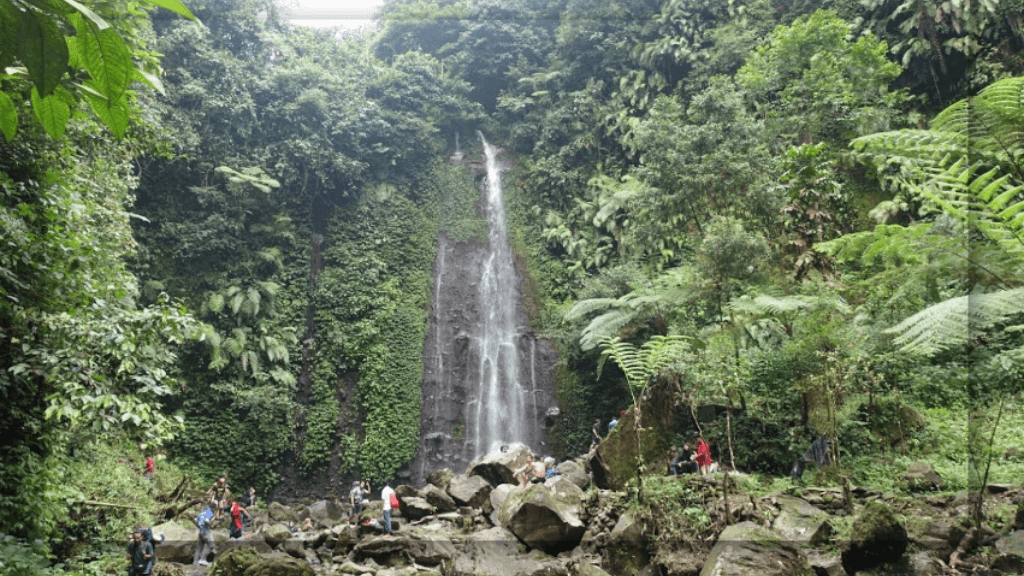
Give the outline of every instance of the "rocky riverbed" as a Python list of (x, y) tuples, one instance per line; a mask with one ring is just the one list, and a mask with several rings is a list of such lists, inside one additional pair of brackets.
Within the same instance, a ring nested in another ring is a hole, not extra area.
[[(991, 486), (986, 500), (987, 528), (971, 530), (969, 498), (965, 494), (910, 497), (854, 487), (846, 495), (841, 489), (795, 487), (785, 492), (756, 496), (741, 489), (743, 477), (719, 475), (707, 477), (683, 476), (669, 480), (701, 505), (701, 520), (690, 526), (667, 517), (670, 503), (647, 500), (639, 506), (633, 493), (592, 488), (586, 457), (559, 465), (559, 476), (522, 488), (514, 482), (513, 472), (523, 465), (529, 450), (522, 448), (500, 457), (473, 462), (461, 475), (447, 469), (433, 473), (425, 487), (397, 486), (402, 508), (394, 514), (395, 536), (381, 536), (381, 502), (372, 500), (360, 516), (350, 516), (347, 503), (323, 500), (293, 506), (271, 503), (256, 513), (249, 536), (229, 541), (225, 526), (214, 530), (218, 550), (211, 567), (191, 566), (196, 530), (173, 522), (154, 527), (167, 538), (159, 547), (156, 576), (194, 574), (213, 576), (303, 576), (342, 574), (378, 576), (578, 576), (627, 575), (702, 576), (735, 575), (782, 576), (1024, 574), (1024, 492), (1016, 486)], [(313, 528), (296, 534), (287, 527), (299, 525), (309, 517)]]

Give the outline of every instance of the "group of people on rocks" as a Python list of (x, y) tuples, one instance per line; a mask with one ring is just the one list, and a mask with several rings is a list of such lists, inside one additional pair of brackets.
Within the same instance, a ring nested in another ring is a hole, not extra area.
[[(592, 448), (597, 446), (604, 438), (601, 433), (602, 425), (601, 419), (596, 419), (591, 429), (591, 444)], [(626, 416), (626, 410), (622, 410), (618, 416), (612, 416), (609, 420), (606, 427), (606, 435), (610, 435), (619, 423), (619, 418)]]
[(250, 518), (249, 510), (257, 507), (257, 497), (255, 489), (252, 485), (237, 499), (232, 497), (231, 488), (227, 481), (227, 472), (220, 475), (206, 492), (207, 505), (198, 515), (193, 518), (193, 522), (198, 529), (198, 540), (193, 564), (204, 566), (209, 564), (206, 559), (208, 555), (216, 553), (212, 533), (212, 527), (214, 523), (218, 522), (223, 514), (230, 514), (229, 529), (229, 537), (234, 538), (239, 538), (246, 534), (245, 527)]
[(715, 471), (715, 464), (711, 458), (709, 446), (699, 432), (695, 432), (690, 439), (696, 443), (696, 449), (691, 449), (689, 442), (685, 443), (677, 455), (669, 464), (670, 474), (675, 477), (683, 473), (698, 473), (705, 475)]

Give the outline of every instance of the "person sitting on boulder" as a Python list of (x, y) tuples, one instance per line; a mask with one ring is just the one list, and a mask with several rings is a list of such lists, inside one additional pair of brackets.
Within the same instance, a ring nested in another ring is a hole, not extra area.
[(515, 476), (520, 477), (520, 486), (525, 487), (529, 482), (540, 483), (544, 481), (546, 474), (546, 470), (543, 462), (538, 461), (534, 461), (533, 456), (528, 454), (526, 457), (526, 464), (515, 472)]
[(689, 443), (684, 443), (683, 447), (675, 458), (670, 463), (671, 476), (677, 476), (681, 473), (695, 473), (699, 470), (697, 463), (693, 461), (697, 454), (690, 448)]

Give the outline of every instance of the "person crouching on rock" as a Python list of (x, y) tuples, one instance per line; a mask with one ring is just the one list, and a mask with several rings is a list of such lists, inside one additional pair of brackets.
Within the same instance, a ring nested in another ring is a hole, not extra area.
[(526, 464), (514, 474), (520, 478), (520, 486), (525, 487), (529, 482), (538, 483), (542, 483), (545, 479), (546, 471), (544, 463), (539, 461), (534, 461), (533, 456), (528, 454), (526, 457)]
[(681, 473), (696, 473), (698, 470), (698, 465), (693, 461), (696, 456), (695, 452), (691, 449), (688, 443), (684, 443), (683, 448), (679, 452), (675, 459), (670, 462), (671, 475), (677, 476)]

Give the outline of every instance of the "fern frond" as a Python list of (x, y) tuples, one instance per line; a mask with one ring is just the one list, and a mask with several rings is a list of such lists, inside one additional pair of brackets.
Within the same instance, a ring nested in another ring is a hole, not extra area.
[(594, 349), (604, 340), (618, 335), (620, 331), (637, 317), (637, 311), (630, 307), (623, 307), (610, 310), (594, 318), (584, 329), (581, 334), (580, 343), (582, 350), (587, 351)]
[(213, 293), (207, 301), (206, 305), (207, 309), (216, 314), (219, 314), (224, 308), (225, 303), (224, 296), (218, 293)]
[(616, 298), (595, 298), (578, 301), (563, 318), (569, 322), (574, 322), (596, 311), (627, 306), (627, 304)]
[(905, 352), (929, 355), (964, 344), (976, 332), (988, 329), (996, 324), (1004, 322), (1014, 315), (1024, 313), (1024, 287), (995, 292), (969, 295), (949, 299), (918, 312), (885, 332), (896, 335), (895, 342)]

